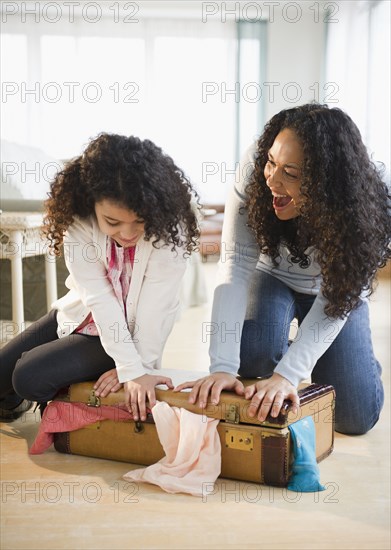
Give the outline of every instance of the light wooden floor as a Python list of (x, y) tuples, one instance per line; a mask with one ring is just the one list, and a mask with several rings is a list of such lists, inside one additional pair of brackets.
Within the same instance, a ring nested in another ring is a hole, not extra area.
[[(390, 282), (383, 279), (371, 304), (372, 325), (376, 353), (384, 368), (384, 380), (387, 398), (381, 420), (369, 434), (360, 437), (336, 436), (334, 453), (320, 465), (321, 480), (328, 488), (322, 493), (300, 495), (280, 489), (222, 479), (218, 480), (215, 493), (204, 499), (183, 495), (170, 495), (153, 486), (129, 484), (120, 477), (130, 469), (128, 464), (59, 454), (52, 449), (40, 456), (28, 456), (27, 451), (37, 431), (39, 419), (31, 412), (19, 421), (1, 426), (2, 489), (1, 508), (1, 548), (5, 550), (18, 549), (169, 549), (334, 549), (390, 549), (389, 511), (390, 465)], [(170, 337), (165, 354), (165, 367), (204, 371), (208, 367), (207, 342), (203, 341), (202, 323), (209, 321), (209, 305), (185, 311)], [(212, 287), (215, 268), (214, 264), (205, 264), (205, 272)]]

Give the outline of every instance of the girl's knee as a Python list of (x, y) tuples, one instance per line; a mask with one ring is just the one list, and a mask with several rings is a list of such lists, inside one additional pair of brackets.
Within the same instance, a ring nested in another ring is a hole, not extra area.
[(34, 360), (31, 360), (29, 352), (25, 352), (17, 362), (12, 377), (12, 383), (14, 390), (19, 396), (31, 401), (41, 401), (42, 393), (39, 389), (40, 378), (37, 376), (38, 366)]

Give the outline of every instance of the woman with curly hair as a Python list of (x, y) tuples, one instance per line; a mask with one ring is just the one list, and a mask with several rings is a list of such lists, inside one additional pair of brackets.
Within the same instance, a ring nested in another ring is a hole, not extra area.
[[(336, 430), (349, 434), (363, 434), (377, 422), (383, 403), (381, 368), (374, 355), (370, 330), (367, 298), (372, 292), (376, 272), (390, 257), (391, 230), (389, 192), (378, 171), (369, 158), (358, 129), (349, 116), (339, 109), (316, 104), (309, 104), (280, 112), (271, 119), (257, 143), (248, 150), (239, 168), (235, 185), (226, 204), (218, 285), (215, 291), (212, 318), (210, 352), (211, 361), (210, 376), (180, 385), (177, 390), (193, 386), (189, 399), (204, 406), (210, 393), (212, 402), (217, 403), (222, 389), (231, 389), (251, 400), (250, 414), (264, 420), (268, 414), (277, 416), (285, 398), (291, 399), (294, 413), (299, 405), (297, 385), (311, 376), (314, 383), (334, 385), (336, 392)], [(236, 374), (246, 378), (262, 377), (259, 381), (244, 389)], [(294, 317), (298, 324), (298, 333), (289, 346), (289, 329)]]
[(191, 205), (193, 194), (191, 184), (171, 158), (149, 140), (103, 133), (90, 142), (82, 155), (69, 162), (52, 183), (44, 219), (44, 230), (56, 254), (63, 248), (66, 264), (70, 274), (66, 282), (69, 292), (55, 303), (51, 311), (10, 342), (1, 351), (0, 388), (1, 418), (11, 420), (17, 418), (29, 405), (28, 400), (44, 403), (53, 398), (60, 389), (76, 382), (96, 380), (95, 391), (98, 396), (105, 396), (124, 385), (126, 404), (136, 420), (146, 418), (146, 400), (152, 407), (155, 402), (155, 386), (162, 383), (172, 388), (172, 380), (154, 373), (160, 366), (164, 345), (173, 325), (179, 301), (180, 283), (186, 269), (186, 259), (197, 245), (198, 231), (197, 219)]

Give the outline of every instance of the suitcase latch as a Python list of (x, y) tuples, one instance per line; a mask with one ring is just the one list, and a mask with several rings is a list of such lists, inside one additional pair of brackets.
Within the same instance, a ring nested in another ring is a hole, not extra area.
[(254, 447), (254, 438), (253, 433), (247, 431), (234, 429), (225, 429), (225, 443), (227, 448), (240, 450), (247, 451), (252, 451)]
[(100, 399), (95, 394), (95, 390), (91, 390), (88, 400), (87, 405), (90, 407), (100, 407)]
[(225, 417), (225, 421), (228, 422), (238, 424), (239, 422), (239, 408), (238, 406), (234, 404), (230, 404), (226, 413)]

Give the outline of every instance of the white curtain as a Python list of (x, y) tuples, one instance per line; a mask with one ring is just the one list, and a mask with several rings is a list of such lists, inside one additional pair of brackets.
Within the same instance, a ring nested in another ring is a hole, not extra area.
[(390, 1), (359, 1), (339, 2), (339, 11), (333, 19), (337, 20), (328, 24), (327, 35), (326, 68), (325, 81), (335, 85), (333, 89), (338, 91), (329, 98), (328, 105), (339, 107), (346, 111), (357, 124), (374, 162), (382, 162), (386, 168), (386, 177), (389, 182), (390, 175)]

